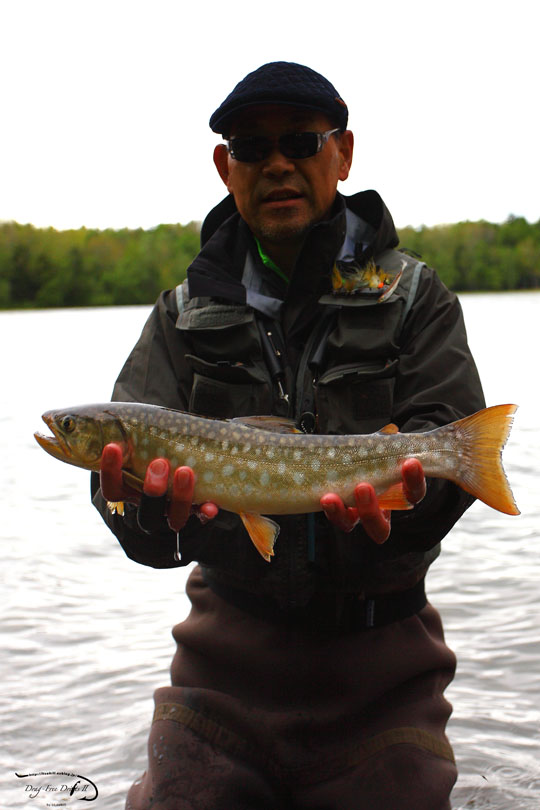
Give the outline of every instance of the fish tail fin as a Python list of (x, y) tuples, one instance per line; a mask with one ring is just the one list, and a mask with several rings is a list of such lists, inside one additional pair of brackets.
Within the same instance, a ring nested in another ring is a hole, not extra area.
[(510, 515), (520, 515), (503, 467), (501, 455), (512, 426), (513, 420), (512, 416), (517, 409), (517, 405), (507, 404), (487, 408), (453, 423), (463, 454), (461, 469), (456, 473), (455, 480), (461, 487), (491, 507)]
[(243, 523), (256, 549), (267, 562), (271, 562), (271, 558), (274, 554), (274, 545), (280, 530), (279, 524), (269, 518), (257, 514), (242, 512), (239, 513)]

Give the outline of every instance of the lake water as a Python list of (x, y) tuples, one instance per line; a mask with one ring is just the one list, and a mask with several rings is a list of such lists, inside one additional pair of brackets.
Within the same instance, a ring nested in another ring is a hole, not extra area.
[[(174, 649), (169, 629), (188, 613), (184, 587), (187, 571), (158, 571), (135, 564), (127, 559), (88, 501), (88, 474), (50, 459), (35, 443), (32, 432), (41, 428), (40, 414), (48, 408), (108, 399), (119, 368), (139, 334), (149, 307), (1, 313), (0, 474), (4, 609), (0, 629), (4, 653), (0, 662), (2, 745), (0, 803), (5, 808), (44, 807), (53, 800), (41, 792), (34, 800), (24, 787), (31, 781), (15, 775), (55, 771), (83, 775), (99, 788), (96, 810), (121, 810), (128, 787), (146, 766), (146, 742), (153, 710), (152, 690), (169, 682), (168, 670)], [(455, 707), (449, 730), (461, 773), (453, 797), (453, 809), (480, 808), (495, 810), (538, 810), (540, 803), (540, 554), (539, 541), (540, 430), (538, 423), (537, 351), (540, 344), (540, 293), (462, 295), (471, 345), (483, 379), (488, 404), (515, 402), (521, 405), (503, 459), (522, 516), (509, 518), (477, 502), (444, 541), (443, 553), (428, 575), (428, 594), (443, 616), (448, 642), (458, 655), (458, 674), (447, 694)]]

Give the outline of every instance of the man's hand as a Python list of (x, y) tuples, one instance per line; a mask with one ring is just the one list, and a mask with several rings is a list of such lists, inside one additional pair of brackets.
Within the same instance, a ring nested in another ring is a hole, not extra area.
[(184, 526), (193, 511), (203, 523), (216, 516), (219, 507), (209, 501), (197, 507), (193, 506), (193, 495), (195, 480), (193, 470), (188, 467), (179, 467), (174, 472), (171, 498), (168, 501), (167, 494), (170, 466), (166, 459), (160, 458), (155, 459), (148, 465), (143, 486), (143, 494), (124, 483), (122, 473), (122, 451), (119, 445), (111, 443), (104, 448), (101, 459), (100, 476), (101, 491), (105, 499), (112, 502), (125, 501), (138, 504), (138, 523), (144, 531), (150, 532), (159, 528), (163, 517), (166, 513), (169, 526), (176, 533)]
[[(363, 528), (375, 543), (382, 544), (389, 538), (391, 524), (391, 510), (380, 509), (374, 489), (369, 483), (361, 483), (356, 486), (354, 492), (356, 507), (346, 507), (340, 497), (333, 493), (323, 495), (320, 502), (323, 510), (328, 519), (343, 531), (350, 532), (358, 522), (362, 522)], [(406, 498), (411, 504), (415, 504), (422, 500), (426, 492), (426, 484), (422, 464), (416, 459), (406, 459), (402, 465), (402, 474), (403, 490)]]

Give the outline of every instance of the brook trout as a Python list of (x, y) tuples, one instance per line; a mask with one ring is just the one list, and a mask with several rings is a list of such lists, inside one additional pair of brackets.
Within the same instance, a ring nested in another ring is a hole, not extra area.
[(501, 405), (488, 408), (455, 422), (424, 433), (401, 434), (395, 425), (388, 425), (379, 432), (367, 435), (306, 435), (296, 431), (292, 422), (274, 417), (250, 417), (226, 421), (204, 418), (153, 405), (113, 402), (46, 412), (42, 417), (54, 435), (49, 437), (35, 432), (37, 443), (55, 458), (84, 469), (98, 471), (103, 448), (112, 441), (122, 447), (124, 481), (141, 492), (148, 462), (158, 457), (166, 458), (171, 464), (171, 481), (174, 469), (185, 464), (195, 472), (194, 502), (212, 501), (221, 508), (239, 514), (256, 548), (269, 562), (279, 527), (264, 514), (293, 514), (321, 511), (320, 497), (327, 492), (337, 493), (347, 505), (354, 505), (354, 487), (366, 481), (373, 485), (382, 509), (411, 509), (402, 492), (401, 465), (406, 458), (418, 458), (427, 476), (449, 479), (496, 510), (513, 515), (519, 514), (502, 465), (501, 454), (511, 428), (516, 405)]

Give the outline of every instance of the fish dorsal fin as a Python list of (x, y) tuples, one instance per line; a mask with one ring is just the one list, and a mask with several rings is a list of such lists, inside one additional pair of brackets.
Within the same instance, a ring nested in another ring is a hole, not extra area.
[(271, 558), (274, 554), (274, 545), (280, 530), (279, 525), (269, 518), (253, 513), (239, 512), (240, 516), (247, 531), (253, 543), (257, 550), (266, 561), (270, 562)]
[(399, 429), (395, 424), (391, 423), (389, 423), (378, 431), (379, 433), (383, 434), (387, 434), (389, 435), (399, 433)]
[(390, 487), (383, 493), (377, 497), (380, 509), (399, 510), (409, 510), (413, 508), (413, 506), (406, 498), (404, 494), (402, 481)]
[(239, 423), (249, 428), (255, 428), (272, 432), (283, 433), (303, 433), (296, 426), (294, 420), (282, 417), (271, 415), (256, 415), (250, 416), (235, 417), (229, 421)]

